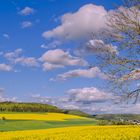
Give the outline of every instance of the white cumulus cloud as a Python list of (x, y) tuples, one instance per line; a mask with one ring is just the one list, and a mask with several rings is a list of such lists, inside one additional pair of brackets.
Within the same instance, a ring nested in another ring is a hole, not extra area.
[(19, 49), (17, 49), (11, 52), (3, 53), (3, 56), (9, 61), (13, 64), (19, 64), (24, 66), (35, 67), (39, 66), (38, 60), (34, 57), (28, 57), (22, 56), (23, 51), (20, 47)]
[(64, 65), (57, 64), (53, 64), (45, 62), (43, 65), (43, 69), (44, 71), (48, 71), (59, 68), (64, 68)]
[(69, 54), (69, 52), (65, 52), (61, 49), (56, 49), (54, 50), (50, 50), (44, 53), (39, 60), (43, 62), (44, 63), (43, 65), (44, 69), (48, 70), (51, 69), (60, 67), (62, 68), (64, 66), (86, 66), (87, 64), (88, 63), (84, 60), (78, 57), (75, 57)]
[(16, 58), (15, 61), (16, 65), (18, 63), (24, 66), (30, 66), (31, 67), (35, 66), (39, 66), (38, 62), (37, 62), (36, 58), (32, 57), (19, 57), (21, 58)]
[(92, 4), (87, 4), (80, 8), (77, 12), (73, 13), (69, 13), (65, 14), (61, 17), (61, 25), (58, 26), (52, 30), (48, 31), (46, 31), (42, 34), (46, 39), (49, 38), (65, 39), (67, 40), (71, 39), (75, 39), (83, 37), (87, 37), (88, 36), (93, 32), (97, 32), (102, 29), (106, 27), (106, 17), (108, 13), (104, 8), (103, 6), (99, 6)]
[(81, 69), (71, 70), (65, 73), (61, 74), (60, 74), (54, 79), (50, 79), (53, 80), (65, 80), (71, 78), (81, 77), (88, 78), (93, 78), (98, 77), (102, 79), (108, 79), (108, 76), (101, 72), (101, 70), (97, 67), (93, 67), (89, 69)]
[(95, 102), (99, 102), (109, 100), (114, 99), (114, 96), (110, 93), (105, 92), (98, 89), (94, 87), (85, 87), (87, 88), (72, 89), (69, 90), (68, 93), (70, 97), (73, 101), (75, 101), (80, 102), (78, 101), (85, 102), (89, 102), (87, 101), (92, 102), (90, 101)]
[(112, 45), (113, 44), (106, 44), (101, 40), (95, 39), (91, 39), (93, 40), (90, 40), (76, 51), (77, 54), (104, 54), (108, 53), (109, 54), (116, 55), (118, 54), (117, 47)]
[(30, 21), (23, 21), (21, 24), (21, 26), (24, 30), (24, 28), (28, 28), (32, 26), (34, 24)]
[(0, 65), (0, 71), (12, 71), (13, 67), (12, 69), (12, 66), (2, 63)]
[(26, 16), (29, 15), (33, 14), (35, 11), (33, 8), (29, 7), (26, 7), (20, 11), (19, 14), (22, 15)]
[(20, 48), (15, 50), (12, 52), (8, 52), (3, 54), (5, 58), (9, 60), (10, 61), (11, 61), (20, 55), (20, 54), (24, 51)]

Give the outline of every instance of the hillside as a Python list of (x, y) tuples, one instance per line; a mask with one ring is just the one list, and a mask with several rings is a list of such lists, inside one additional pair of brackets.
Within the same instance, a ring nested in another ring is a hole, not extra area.
[(30, 103), (20, 102), (22, 103), (16, 102), (1, 102), (0, 105), (0, 112), (45, 112), (60, 113), (69, 114), (81, 116), (86, 117), (91, 117), (91, 115), (90, 115), (78, 110), (66, 110), (58, 108), (58, 107), (47, 104), (35, 103)]
[(112, 121), (115, 120), (113, 121), (117, 120), (116, 121), (121, 119), (126, 120), (140, 120), (140, 114), (103, 114), (99, 115), (95, 115), (94, 117), (99, 120), (105, 120)]
[(21, 102), (23, 103), (13, 102), (1, 102), (0, 105), (0, 111), (3, 112), (53, 112), (62, 113), (63, 111), (63, 110), (58, 108), (55, 106), (50, 105), (46, 104), (36, 103), (25, 103)]

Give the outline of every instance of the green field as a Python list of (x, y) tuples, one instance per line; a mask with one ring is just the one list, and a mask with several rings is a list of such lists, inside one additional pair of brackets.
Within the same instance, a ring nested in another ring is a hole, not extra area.
[(6, 120), (8, 121), (1, 121), (0, 124), (0, 131), (9, 131), (24, 130), (28, 130), (41, 129), (54, 128), (63, 127), (70, 126), (91, 125), (95, 125), (96, 123), (96, 121), (87, 121), (81, 120), (83, 121), (77, 120), (71, 120), (63, 122), (57, 121), (51, 121), (53, 122), (49, 121), (51, 122), (47, 121), (30, 121), (24, 120), (26, 121), (22, 121), (16, 120), (18, 121), (13, 120), (15, 121), (9, 120), (11, 121)]
[[(87, 119), (89, 118), (83, 119), (82, 117), (78, 119), (73, 118), (69, 119), (65, 119), (64, 121), (52, 121), (45, 119), (47, 120), (38, 120), (38, 118), (35, 119), (37, 120), (28, 120), (27, 117), (24, 121), (23, 119), (21, 120), (20, 118), (16, 120), (15, 119), (11, 120), (13, 119), (7, 119), (5, 116), (8, 114), (9, 114), (14, 117), (16, 114), (18, 117), (19, 113), (12, 112), (12, 113), (6, 113), (2, 112), (4, 113), (0, 113), (1, 116), (5, 117), (5, 119), (7, 120), (2, 120), (1, 118), (0, 123), (0, 130), (1, 132), (6, 131), (10, 131), (25, 130), (29, 130), (42, 129), (55, 128), (71, 126), (75, 126), (88, 125), (93, 125), (97, 124), (98, 121), (94, 119)], [(39, 117), (44, 113), (20, 113), (21, 116), (22, 114), (24, 118), (24, 114), (29, 115), (27, 114), (31, 115), (34, 114), (38, 116)], [(62, 114), (67, 117), (68, 116), (70, 116), (66, 114)], [(59, 112), (58, 114), (60, 114)], [(56, 117), (58, 117), (57, 115)]]

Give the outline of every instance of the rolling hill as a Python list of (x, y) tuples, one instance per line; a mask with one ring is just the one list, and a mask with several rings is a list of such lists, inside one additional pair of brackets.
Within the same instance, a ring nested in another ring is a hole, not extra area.
[(0, 112), (45, 112), (60, 113), (69, 114), (81, 116), (86, 117), (92, 117), (92, 116), (81, 111), (77, 110), (66, 110), (58, 108), (58, 107), (47, 104), (36, 103), (32, 103), (18, 102), (1, 102), (0, 105)]

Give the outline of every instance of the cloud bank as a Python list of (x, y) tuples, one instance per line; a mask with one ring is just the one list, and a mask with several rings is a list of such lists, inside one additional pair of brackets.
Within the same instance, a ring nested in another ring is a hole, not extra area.
[(5, 97), (5, 89), (1, 87), (0, 88), (0, 102), (11, 101), (16, 101), (18, 99), (15, 97), (10, 97), (12, 98)]
[[(120, 103), (121, 98), (119, 95), (115, 95), (112, 93), (99, 89), (95, 87), (85, 87), (83, 88), (71, 89), (66, 92), (66, 95), (61, 97), (57, 98), (44, 97), (40, 95), (32, 96), (32, 97), (34, 100), (39, 102), (52, 104), (64, 109), (75, 109), (79, 110), (92, 114), (98, 114), (123, 113), (140, 113), (140, 103), (134, 104), (130, 104)], [(119, 104), (116, 104), (117, 99), (119, 102)]]

